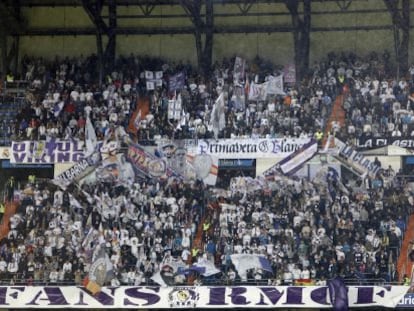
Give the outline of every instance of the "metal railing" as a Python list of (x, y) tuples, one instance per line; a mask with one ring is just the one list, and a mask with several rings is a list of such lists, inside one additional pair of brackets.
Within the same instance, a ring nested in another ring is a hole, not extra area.
[(12, 82), (8, 82), (6, 80), (4, 83), (4, 88), (3, 90), (4, 96), (8, 96), (13, 95), (19, 97), (21, 97), (25, 95), (26, 91), (28, 88), (30, 83), (28, 81), (24, 80), (16, 80)]

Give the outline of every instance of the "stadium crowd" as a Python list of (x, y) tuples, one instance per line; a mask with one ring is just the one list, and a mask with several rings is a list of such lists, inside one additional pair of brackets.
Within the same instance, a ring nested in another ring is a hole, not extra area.
[[(218, 138), (243, 137), (298, 137), (311, 136), (324, 128), (332, 102), (345, 84), (351, 85), (352, 95), (345, 104), (345, 108), (351, 116), (347, 119), (350, 123), (347, 129), (348, 134), (362, 135), (368, 124), (382, 119), (383, 113), (386, 118), (392, 109), (378, 109), (375, 103), (377, 97), (385, 98), (382, 94), (406, 94), (409, 86), (407, 82), (383, 88), (386, 76), (381, 70), (381, 63), (375, 53), (364, 59), (351, 54), (338, 56), (330, 54), (326, 60), (315, 64), (308, 76), (298, 87), (294, 85), (286, 85), (286, 95), (269, 95), (266, 101), (249, 101), (248, 90), (239, 87), (246, 81), (261, 83), (284, 72), (283, 67), (275, 65), (258, 58), (247, 64), (245, 77), (234, 79), (232, 69), (235, 60), (225, 60), (214, 65), (211, 79), (207, 82), (188, 64), (168, 64), (158, 59), (142, 58), (132, 55), (127, 58), (118, 58), (116, 69), (106, 77), (101, 87), (93, 77), (99, 76), (96, 70), (96, 57), (80, 57), (76, 59), (55, 59), (52, 63), (42, 59), (24, 58), (22, 77), (31, 81), (32, 91), (28, 97), (28, 103), (14, 121), (6, 125), (8, 134), (17, 139), (43, 139), (49, 136), (67, 138), (82, 138), (86, 112), (90, 114), (98, 133), (102, 138), (109, 127), (119, 125), (127, 127), (130, 113), (134, 111), (138, 96), (150, 95), (150, 112), (140, 124), (139, 140), (150, 140), (156, 137), (183, 138), (205, 138), (214, 136), (212, 127), (211, 116), (212, 109), (219, 92), (225, 92), (227, 96), (225, 111), (225, 125), (219, 133)], [(169, 92), (168, 79), (178, 72), (185, 72), (186, 81), (184, 88), (180, 92), (183, 108), (183, 116), (178, 120), (167, 119), (168, 100), (174, 96), (174, 92)], [(146, 90), (145, 70), (163, 70), (162, 86), (152, 91)], [(373, 99), (368, 95), (376, 92), (377, 96)], [(364, 107), (367, 113), (360, 111)], [(404, 92), (398, 88), (404, 87)]]
[[(249, 101), (248, 90), (240, 88), (240, 81), (234, 81), (232, 69), (234, 59), (215, 64), (211, 79), (207, 81), (200, 77), (190, 64), (168, 64), (159, 59), (143, 58), (132, 55), (126, 58), (120, 57), (113, 72), (107, 76), (101, 87), (93, 77), (97, 77), (95, 56), (63, 59), (56, 58), (52, 63), (42, 59), (25, 57), (22, 64), (23, 71), (20, 75), (30, 81), (32, 89), (28, 98), (28, 103), (14, 121), (3, 125), (7, 135), (16, 139), (43, 139), (47, 137), (78, 138), (82, 139), (86, 113), (90, 113), (98, 134), (102, 138), (108, 128), (119, 125), (127, 127), (130, 115), (134, 111), (138, 96), (150, 95), (150, 113), (140, 123), (139, 140), (151, 140), (155, 137), (184, 138), (206, 138), (214, 136), (211, 119), (212, 108), (218, 93), (224, 91), (228, 98), (225, 109), (225, 125), (219, 133), (218, 138), (243, 137), (300, 137), (313, 136), (325, 127), (332, 102), (345, 84), (352, 90), (343, 105), (347, 115), (345, 127), (335, 129), (341, 137), (350, 139), (355, 143), (357, 138), (368, 137), (410, 136), (414, 134), (412, 126), (412, 82), (407, 75), (398, 80), (391, 75), (386, 67), (387, 52), (381, 56), (374, 53), (363, 59), (351, 53), (339, 55), (331, 54), (323, 61), (315, 63), (308, 76), (299, 86), (287, 85), (286, 94), (269, 96), (266, 101)], [(183, 108), (183, 116), (177, 120), (167, 119), (168, 102), (175, 94), (168, 89), (168, 79), (178, 72), (185, 72), (186, 84), (180, 92)], [(246, 75), (241, 82), (250, 81), (261, 83), (268, 80), (270, 76), (279, 76), (284, 68), (257, 58), (246, 66)], [(162, 86), (152, 91), (146, 90), (145, 70), (163, 70)]]
[[(113, 268), (112, 285), (121, 284), (127, 285), (150, 284), (152, 276), (166, 268), (166, 259), (175, 257), (180, 265), (209, 261), (220, 269), (219, 273), (200, 278), (201, 282), (273, 282), (278, 285), (312, 281), (321, 284), (339, 273), (352, 282), (386, 282), (397, 281), (396, 262), (406, 224), (406, 216), (412, 212), (414, 201), (411, 190), (396, 179), (386, 187), (371, 188), (363, 184), (342, 184), (334, 170), (325, 167), (314, 180), (281, 178), (270, 181), (240, 177), (233, 182), (229, 190), (217, 192), (213, 189), (208, 189), (200, 182), (186, 183), (173, 179), (156, 182), (148, 180), (132, 182), (129, 186), (119, 182), (106, 182), (98, 179), (79, 188), (71, 188), (64, 191), (45, 182), (30, 184), (21, 194), (21, 202), (18, 212), (10, 220), (10, 231), (7, 239), (2, 241), (0, 249), (0, 271), (3, 282), (22, 282), (80, 284), (88, 272), (100, 247), (104, 247)], [(259, 268), (238, 275), (230, 257), (234, 254), (256, 254), (266, 257), (271, 264), (273, 273)], [(200, 225), (203, 231), (201, 247), (194, 244)], [(175, 283), (184, 282), (185, 278), (174, 269)]]
[[(396, 262), (406, 224), (406, 216), (411, 213), (414, 202), (412, 190), (393, 172), (382, 170), (377, 179), (387, 180), (378, 187), (369, 181), (350, 179), (342, 182), (335, 170), (324, 167), (314, 180), (278, 177), (273, 180), (241, 178), (233, 180), (230, 189), (221, 192), (198, 181), (182, 182), (177, 179), (155, 180), (138, 178), (119, 181), (97, 180), (64, 190), (49, 183), (32, 181), (20, 193), (20, 208), (11, 219), (9, 237), (0, 243), (0, 281), (15, 283), (81, 284), (101, 249), (105, 249), (112, 271), (106, 284), (149, 284), (156, 273), (161, 272), (165, 280), (172, 276), (176, 285), (186, 282), (186, 276), (197, 282), (225, 282), (229, 284), (252, 281), (274, 284), (323, 283), (339, 273), (351, 280), (397, 282)], [(264, 101), (248, 101), (248, 91), (235, 82), (232, 71), (234, 60), (225, 60), (215, 64), (211, 79), (206, 81), (188, 64), (168, 64), (158, 59), (131, 56), (118, 59), (115, 70), (105, 78), (102, 86), (96, 80), (96, 56), (51, 61), (24, 57), (22, 77), (32, 82), (27, 105), (21, 110), (15, 122), (7, 125), (8, 134), (15, 139), (85, 139), (85, 120), (89, 115), (99, 139), (111, 139), (107, 133), (118, 130), (124, 136), (139, 97), (146, 95), (150, 97), (150, 113), (139, 122), (137, 136), (139, 141), (149, 141), (158, 138), (173, 139), (214, 137), (212, 114), (214, 102), (221, 92), (227, 94), (225, 105), (225, 124), (217, 138), (254, 137), (314, 137), (321, 141), (333, 101), (346, 85), (350, 91), (344, 104), (347, 115), (345, 128), (334, 127), (337, 136), (348, 141), (366, 135), (411, 135), (412, 99), (411, 95), (412, 80), (403, 78), (399, 81), (391, 78), (385, 55), (381, 56), (374, 53), (363, 59), (352, 54), (329, 54), (326, 60), (315, 63), (307, 78), (298, 86), (286, 84), (285, 95), (270, 96)], [(168, 120), (168, 100), (177, 94), (168, 90), (168, 78), (181, 71), (186, 72), (186, 84), (180, 92), (184, 112), (179, 120)], [(256, 58), (247, 65), (244, 81), (263, 82), (282, 73), (282, 68)], [(271, 263), (272, 272), (257, 268), (246, 272), (238, 271), (232, 262), (232, 254), (261, 254)], [(177, 260), (174, 265), (211, 262), (221, 271), (207, 276), (195, 269), (184, 274), (165, 269), (172, 256)], [(162, 86), (151, 92), (146, 89), (145, 70), (163, 70)], [(194, 244), (200, 226), (202, 230), (202, 244)]]

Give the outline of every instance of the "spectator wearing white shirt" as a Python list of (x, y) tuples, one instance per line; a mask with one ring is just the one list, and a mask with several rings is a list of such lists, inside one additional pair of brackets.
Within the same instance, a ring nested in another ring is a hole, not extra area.
[(49, 275), (49, 279), (50, 283), (57, 283), (59, 279), (59, 273), (57, 269), (53, 269), (50, 273)]

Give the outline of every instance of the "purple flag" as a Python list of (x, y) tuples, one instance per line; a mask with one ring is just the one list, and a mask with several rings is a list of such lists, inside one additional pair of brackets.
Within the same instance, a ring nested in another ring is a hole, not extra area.
[(183, 89), (185, 85), (185, 80), (186, 76), (184, 72), (182, 72), (175, 74), (176, 75), (170, 77), (169, 82), (169, 91), (171, 92)]
[(349, 307), (348, 296), (348, 290), (342, 278), (338, 277), (336, 277), (333, 279), (328, 281), (328, 286), (330, 299), (333, 306), (333, 310), (336, 311), (348, 311)]
[(259, 257), (259, 261), (261, 265), (263, 270), (273, 273), (273, 270), (271, 265), (268, 259), (264, 257), (260, 256)]

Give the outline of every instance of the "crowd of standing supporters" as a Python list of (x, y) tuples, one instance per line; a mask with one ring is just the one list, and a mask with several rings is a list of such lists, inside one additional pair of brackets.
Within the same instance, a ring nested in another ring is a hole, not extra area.
[[(209, 260), (222, 272), (206, 279), (200, 276), (202, 282), (246, 282), (250, 280), (274, 284), (292, 284), (312, 280), (319, 284), (336, 275), (363, 282), (370, 280), (397, 281), (396, 263), (406, 224), (406, 216), (412, 212), (413, 197), (410, 187), (389, 171), (388, 182), (376, 188), (369, 183), (343, 182), (328, 168), (315, 180), (281, 178), (273, 181), (255, 180), (260, 186), (253, 190), (246, 186), (251, 180), (243, 180), (244, 187), (229, 189), (220, 195), (200, 182), (183, 183), (177, 179), (155, 180), (136, 178), (124, 184), (100, 180), (64, 191), (45, 182), (33, 182), (22, 192), (19, 210), (10, 220), (10, 231), (7, 239), (2, 241), (0, 249), (0, 279), (13, 283), (24, 282), (80, 284), (89, 271), (97, 244), (104, 248), (113, 266), (114, 273), (109, 284), (151, 284), (151, 277), (161, 269), (167, 255), (186, 263)], [(69, 139), (84, 139), (86, 118), (90, 117), (99, 139), (107, 138), (110, 131), (124, 137), (138, 98), (148, 96), (150, 100), (150, 112), (138, 124), (137, 139), (143, 142), (157, 139), (211, 138), (215, 136), (211, 123), (213, 105), (221, 92), (225, 93), (225, 127), (218, 133), (217, 138), (257, 137), (314, 137), (321, 140), (333, 102), (346, 84), (350, 91), (343, 106), (347, 113), (345, 128), (334, 127), (337, 136), (351, 143), (362, 137), (410, 136), (412, 132), (412, 77), (408, 75), (397, 80), (390, 75), (385, 55), (372, 54), (363, 58), (350, 53), (340, 55), (330, 54), (323, 60), (314, 64), (307, 77), (298, 86), (285, 85), (285, 95), (268, 96), (264, 101), (249, 101), (247, 91), (234, 83), (233, 72), (234, 58), (215, 64), (210, 78), (201, 77), (191, 65), (132, 55), (118, 59), (114, 70), (106, 76), (102, 86), (96, 80), (97, 56), (48, 60), (25, 57), (22, 63), (22, 75), (31, 85), (26, 104), (12, 123), (3, 125), (9, 136), (16, 140)], [(248, 279), (237, 274), (229, 256), (238, 253), (261, 254), (272, 264), (273, 274), (256, 268), (248, 273)], [(257, 58), (247, 63), (244, 81), (263, 82), (282, 73), (284, 68)], [(185, 87), (178, 92), (182, 98), (183, 112), (180, 120), (168, 119), (168, 100), (178, 95), (168, 89), (168, 78), (181, 71), (186, 73)], [(146, 89), (145, 70), (163, 70), (163, 85), (150, 92)], [(192, 245), (199, 226), (205, 227), (202, 247)], [(185, 282), (177, 274), (176, 283)]]

